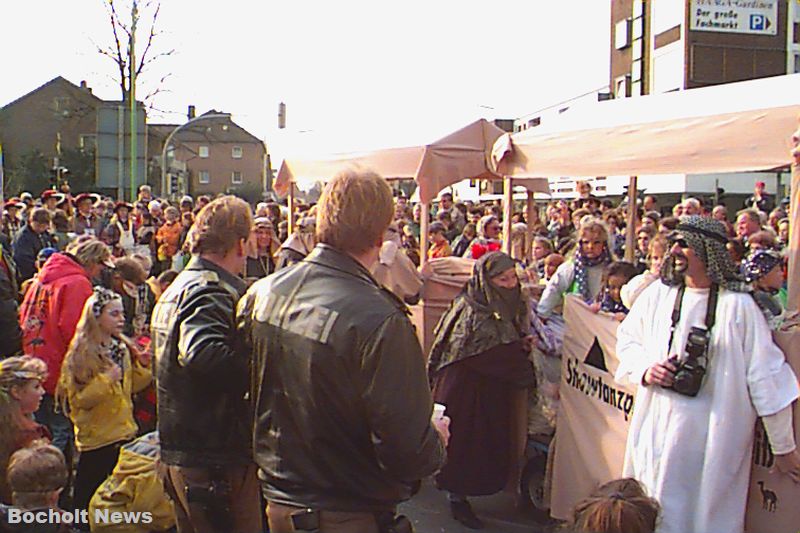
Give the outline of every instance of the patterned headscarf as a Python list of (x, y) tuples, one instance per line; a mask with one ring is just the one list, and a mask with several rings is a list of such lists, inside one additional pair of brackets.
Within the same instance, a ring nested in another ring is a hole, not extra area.
[(94, 300), (92, 310), (95, 318), (99, 317), (102, 313), (104, 307), (113, 300), (121, 300), (121, 297), (116, 293), (110, 290), (100, 286), (98, 286), (93, 288)]
[(768, 274), (776, 267), (783, 264), (783, 258), (778, 252), (770, 250), (757, 250), (748, 256), (744, 263), (744, 272), (745, 278), (748, 283), (752, 283), (760, 279)]
[[(692, 249), (705, 266), (707, 274), (712, 281), (722, 287), (735, 292), (749, 292), (749, 289), (726, 247), (728, 240), (726, 229), (722, 223), (714, 219), (695, 215), (681, 217), (675, 232), (671, 233), (671, 238), (682, 237)], [(662, 281), (666, 284), (675, 286), (683, 283), (683, 277), (681, 273), (675, 273), (672, 261), (667, 260), (662, 264), (661, 275)]]

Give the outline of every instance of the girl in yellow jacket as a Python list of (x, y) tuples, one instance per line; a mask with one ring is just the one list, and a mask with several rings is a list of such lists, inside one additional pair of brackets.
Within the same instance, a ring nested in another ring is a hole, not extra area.
[[(124, 313), (121, 299), (118, 294), (101, 287), (95, 287), (92, 296), (87, 300), (63, 364), (56, 392), (57, 400), (68, 414), (75, 428), (76, 447), (80, 453), (74, 485), (74, 505), (76, 509), (87, 509), (92, 494), (113, 470), (122, 444), (134, 438), (137, 429), (133, 414), (132, 395), (146, 387), (151, 380), (148, 357), (137, 350), (121, 333), (124, 326)], [(132, 360), (132, 351), (136, 360)]]

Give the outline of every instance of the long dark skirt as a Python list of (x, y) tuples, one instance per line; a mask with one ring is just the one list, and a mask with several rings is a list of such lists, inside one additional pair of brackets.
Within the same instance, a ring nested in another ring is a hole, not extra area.
[(514, 394), (522, 388), (532, 386), (535, 382), (532, 366), (520, 344), (516, 343), (495, 347), (483, 353), (451, 364), (440, 370), (434, 379), (433, 401), (447, 405), (446, 414), (451, 420), (447, 462), (436, 478), (437, 485), (440, 489), (467, 496), (489, 495), (500, 491), (506, 486), (511, 470), (514, 454), (512, 447), (512, 424), (515, 414)]

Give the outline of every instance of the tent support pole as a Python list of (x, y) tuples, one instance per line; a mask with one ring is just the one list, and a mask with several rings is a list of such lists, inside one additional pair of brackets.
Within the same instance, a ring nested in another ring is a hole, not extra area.
[(788, 292), (787, 311), (793, 311), (800, 309), (800, 285), (798, 277), (800, 273), (800, 232), (800, 166), (800, 161), (796, 161), (792, 164), (791, 171), (790, 196), (790, 214), (791, 218), (790, 227), (788, 261)]
[(624, 256), (625, 261), (633, 263), (635, 259), (636, 239), (635, 227), (637, 210), (637, 176), (630, 176), (628, 191), (628, 207), (626, 229), (625, 251)]
[(511, 218), (513, 210), (513, 180), (509, 177), (504, 177), (503, 180), (504, 187), (503, 214), (503, 223), (502, 228), (503, 232), (502, 247), (502, 251), (510, 255), (511, 247)]
[(295, 186), (293, 181), (290, 181), (289, 186), (287, 204), (288, 202), (288, 209), (289, 213), (288, 218), (288, 223), (287, 234), (292, 235), (294, 231), (294, 212), (293, 208), (294, 206)]
[(428, 234), (429, 222), (429, 204), (426, 202), (421, 202), (420, 221), (420, 265), (424, 266), (428, 261), (429, 238)]
[(526, 236), (526, 255), (527, 255), (526, 259), (529, 265), (533, 265), (533, 244), (534, 236), (533, 221), (535, 217), (534, 215), (536, 206), (535, 207), (534, 193), (530, 191), (527, 192), (526, 207), (526, 221), (527, 225)]

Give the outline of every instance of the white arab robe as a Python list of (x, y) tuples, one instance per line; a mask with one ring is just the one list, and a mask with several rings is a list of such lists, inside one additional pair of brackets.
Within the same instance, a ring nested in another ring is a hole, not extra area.
[[(735, 533), (743, 531), (755, 423), (758, 416), (772, 415), (790, 405), (798, 396), (798, 383), (782, 352), (774, 343), (763, 315), (750, 295), (720, 289), (710, 348), (708, 369), (700, 392), (696, 397), (683, 396), (658, 386), (642, 386), (642, 378), (647, 368), (668, 358), (668, 345), (672, 311), (678, 290), (658, 280), (651, 284), (636, 301), (617, 332), (617, 352), (620, 362), (616, 375), (618, 382), (627, 379), (638, 388), (627, 444), (624, 476), (637, 478), (660, 503), (663, 511), (657, 533)], [(709, 290), (686, 288), (681, 314), (670, 353), (682, 353), (692, 326), (704, 327)]]

